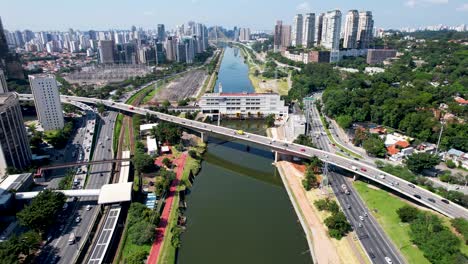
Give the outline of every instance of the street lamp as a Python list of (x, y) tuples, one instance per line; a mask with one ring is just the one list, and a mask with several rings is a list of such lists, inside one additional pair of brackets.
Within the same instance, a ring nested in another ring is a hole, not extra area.
[(437, 144), (436, 149), (436, 155), (438, 155), (439, 151), (439, 147), (443, 130), (445, 123), (444, 121), (439, 122), (441, 123), (441, 128), (440, 133), (439, 135)]

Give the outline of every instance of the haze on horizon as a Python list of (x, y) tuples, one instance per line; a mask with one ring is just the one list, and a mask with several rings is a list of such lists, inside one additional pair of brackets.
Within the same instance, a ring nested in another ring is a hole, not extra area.
[(155, 28), (157, 23), (164, 23), (170, 29), (181, 23), (191, 20), (200, 22), (210, 25), (218, 25), (230, 28), (234, 26), (249, 27), (253, 30), (272, 30), (276, 20), (282, 20), (288, 24), (292, 23), (293, 16), (297, 13), (304, 13), (309, 12), (320, 13), (335, 9), (339, 9), (344, 13), (351, 9), (368, 10), (373, 12), (376, 28), (395, 29), (406, 27), (416, 27), (441, 24), (450, 25), (468, 24), (468, 0), (411, 0), (379, 1), (365, 0), (345, 1), (341, 0), (317, 1), (291, 0), (287, 1), (277, 0), (178, 0), (174, 1), (160, 0), (156, 1), (144, 0), (135, 1), (115, 0), (101, 0), (97, 1), (85, 0), (78, 2), (51, 0), (42, 1), (26, 0), (23, 1), (5, 1), (0, 12), (4, 27), (9, 30), (20, 30), (29, 29), (34, 31), (49, 30), (66, 30), (70, 28), (85, 30), (94, 29), (98, 30), (119, 29), (128, 29), (133, 25), (144, 28)]

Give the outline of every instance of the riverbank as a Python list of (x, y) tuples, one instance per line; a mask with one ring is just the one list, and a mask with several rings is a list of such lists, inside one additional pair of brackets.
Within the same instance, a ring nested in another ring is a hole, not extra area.
[[(313, 189), (310, 191), (305, 191), (302, 185), (302, 180), (304, 176), (305, 166), (299, 166), (293, 163), (286, 161), (280, 161), (275, 164), (286, 188), (289, 196), (306, 235), (310, 249), (312, 257), (316, 263), (369, 263), (369, 261), (360, 245), (349, 235), (342, 240), (338, 240), (330, 238), (327, 229), (324, 224), (324, 220), (329, 216), (327, 212), (319, 212), (312, 203), (315, 201), (323, 198), (329, 194), (318, 189)], [(271, 128), (267, 130), (268, 136), (278, 139), (284, 138), (284, 133), (281, 128)]]
[(287, 78), (278, 78), (280, 79), (262, 77), (262, 74), (265, 69), (265, 65), (261, 62), (254, 58), (251, 50), (247, 47), (242, 44), (236, 44), (234, 45), (240, 49), (244, 59), (247, 64), (249, 69), (248, 76), (254, 88), (256, 93), (269, 93), (273, 92), (282, 95), (287, 95), (290, 88), (290, 82), (287, 80), (291, 77), (290, 73)]

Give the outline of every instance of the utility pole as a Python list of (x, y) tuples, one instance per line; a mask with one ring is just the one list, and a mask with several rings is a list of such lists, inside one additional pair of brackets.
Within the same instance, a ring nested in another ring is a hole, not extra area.
[(439, 135), (437, 144), (436, 149), (436, 155), (440, 154), (439, 153), (439, 147), (441, 139), (441, 137), (443, 132), (444, 124), (445, 124), (442, 120), (441, 122), (441, 128), (440, 133)]

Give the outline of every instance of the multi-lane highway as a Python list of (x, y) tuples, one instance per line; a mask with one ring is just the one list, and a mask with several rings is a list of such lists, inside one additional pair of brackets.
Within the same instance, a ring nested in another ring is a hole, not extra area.
[[(329, 170), (328, 176), (329, 182), (348, 220), (351, 224), (355, 232), (355, 238), (359, 240), (367, 254), (373, 263), (387, 263), (385, 259), (387, 257), (394, 263), (405, 263), (398, 251), (370, 213), (368, 213), (367, 208), (345, 176)], [(307, 104), (306, 110), (309, 115), (307, 119), (309, 126), (308, 130), (310, 134), (314, 139), (315, 144), (322, 149), (332, 153), (337, 151), (336, 147), (333, 147), (325, 133), (324, 129), (317, 110), (313, 104)], [(342, 186), (346, 186), (347, 193), (344, 192)]]
[[(223, 135), (228, 135), (234, 138), (248, 142), (264, 146), (273, 150), (289, 153), (302, 157), (307, 157), (315, 156), (328, 163), (348, 170), (352, 170), (357, 174), (372, 180), (421, 203), (435, 210), (452, 218), (459, 217), (468, 219), (468, 210), (452, 202), (446, 203), (443, 198), (431, 192), (417, 186), (415, 186), (404, 180), (380, 170), (370, 165), (357, 160), (321, 150), (297, 144), (280, 141), (273, 141), (267, 137), (249, 133), (241, 135), (237, 134), (235, 130), (223, 127), (185, 119), (158, 112), (121, 103), (105, 100), (72, 96), (62, 96), (63, 100), (77, 101), (91, 104), (102, 103), (108, 107), (132, 113), (144, 115), (148, 114), (156, 116), (161, 120), (179, 124), (179, 125), (206, 133), (213, 133)], [(29, 94), (22, 94), (19, 98), (29, 100), (33, 96)]]

